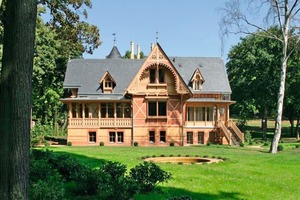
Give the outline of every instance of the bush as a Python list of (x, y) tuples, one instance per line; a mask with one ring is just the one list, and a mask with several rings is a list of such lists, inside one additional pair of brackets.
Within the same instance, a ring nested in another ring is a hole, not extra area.
[(208, 141), (207, 146), (211, 146), (212, 144), (213, 143), (209, 142)]
[(284, 146), (282, 145), (278, 145), (277, 150), (278, 151), (283, 151), (284, 150)]
[(245, 141), (245, 142), (249, 142), (248, 143), (252, 140), (252, 136), (250, 132), (249, 131), (245, 131), (245, 137), (244, 135)]
[(72, 146), (72, 142), (70, 140), (68, 143), (67, 141), (67, 146)]
[(240, 147), (244, 147), (244, 143), (240, 143), (239, 147), (240, 145)]
[(152, 191), (157, 184), (161, 183), (166, 182), (172, 178), (171, 174), (163, 170), (157, 165), (151, 162), (145, 162), (143, 163), (138, 165), (131, 169), (129, 175), (130, 180), (137, 186), (139, 191), (144, 192), (148, 192)]
[(65, 199), (65, 191), (63, 186), (63, 182), (59, 177), (58, 175), (54, 176), (50, 176), (48, 180), (43, 179), (33, 183), (30, 183), (29, 188), (29, 199), (34, 200), (50, 200), (48, 199), (54, 200), (58, 200)]
[(300, 145), (295, 145), (296, 148), (300, 148)]
[(171, 141), (170, 146), (174, 146), (175, 145), (173, 141), (172, 143)]
[(102, 198), (100, 199), (110, 199), (119, 200), (128, 199), (132, 198), (137, 191), (136, 188), (135, 184), (125, 176), (125, 174), (127, 170), (126, 166), (118, 162), (113, 162), (109, 161), (100, 168), (99, 171), (100, 182), (99, 187), (99, 191), (101, 191)]
[(138, 142), (135, 141), (134, 144), (134, 146), (138, 146)]
[(270, 145), (268, 141), (267, 141), (263, 143), (263, 146), (269, 146)]
[(104, 142), (101, 141), (99, 144), (100, 146), (104, 146)]

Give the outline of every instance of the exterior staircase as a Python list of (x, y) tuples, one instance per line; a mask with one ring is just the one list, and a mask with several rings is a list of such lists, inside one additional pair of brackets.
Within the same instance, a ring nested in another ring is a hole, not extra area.
[(243, 134), (232, 120), (227, 121), (227, 126), (225, 125), (223, 121), (219, 120), (218, 122), (217, 120), (217, 126), (219, 130), (223, 133), (229, 144), (230, 145), (239, 145), (244, 142), (244, 134)]

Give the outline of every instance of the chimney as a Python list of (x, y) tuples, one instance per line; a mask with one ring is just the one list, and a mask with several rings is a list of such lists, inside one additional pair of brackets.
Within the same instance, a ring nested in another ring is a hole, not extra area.
[(150, 46), (151, 52), (153, 50), (154, 46), (153, 42), (152, 44), (151, 42), (151, 48)]
[(137, 59), (140, 59), (140, 45), (137, 45)]
[(134, 59), (134, 43), (135, 42), (131, 41), (131, 52), (130, 59)]

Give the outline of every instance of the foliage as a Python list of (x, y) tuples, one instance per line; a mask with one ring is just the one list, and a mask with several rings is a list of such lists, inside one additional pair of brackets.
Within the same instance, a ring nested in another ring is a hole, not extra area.
[(283, 151), (284, 150), (284, 146), (280, 144), (279, 146), (278, 144), (277, 150), (279, 151)]
[(159, 166), (151, 162), (145, 162), (143, 163), (138, 165), (130, 170), (129, 176), (132, 181), (135, 182), (141, 192), (148, 192), (152, 191), (157, 184), (160, 183), (166, 182), (172, 178), (171, 174), (162, 170)]
[[(241, 39), (241, 42), (232, 48), (228, 55), (229, 60), (226, 65), (229, 79), (233, 91), (232, 98), (238, 102), (233, 107), (233, 111), (245, 120), (252, 118), (257, 114), (262, 118), (267, 117), (264, 112), (271, 113), (275, 110), (279, 76), (280, 75), (278, 63), (280, 62), (280, 56), (281, 48), (280, 43), (271, 39), (254, 35), (251, 35)], [(277, 33), (277, 29), (276, 27), (269, 30), (271, 32)], [(255, 34), (259, 34), (263, 35), (263, 33), (259, 31)]]
[[(93, 169), (89, 166), (79, 162), (77, 159), (67, 154), (60, 154), (54, 153), (48, 150), (44, 151), (32, 149), (31, 152), (30, 177), (31, 195), (34, 200), (39, 198), (44, 199), (53, 199), (62, 198), (65, 193), (64, 184), (69, 183), (74, 183), (76, 190), (76, 195), (97, 195), (102, 199), (109, 199), (122, 200), (131, 199), (136, 194), (142, 192), (150, 192), (159, 183), (167, 181), (171, 176), (170, 174), (160, 169), (159, 167), (152, 163), (152, 165), (142, 164), (131, 169), (132, 172), (135, 172), (133, 176), (126, 175), (127, 169), (126, 165), (116, 162), (108, 161), (98, 169)], [(148, 175), (140, 174), (141, 173), (148, 173)]]
[(251, 131), (246, 131), (244, 136), (245, 142), (250, 142), (252, 140), (252, 136), (250, 132)]
[(72, 142), (70, 140), (68, 143), (67, 141), (67, 146), (72, 146)]
[(99, 144), (100, 146), (104, 146), (104, 142), (101, 141)]
[(138, 142), (135, 141), (134, 144), (135, 148), (136, 147), (138, 146)]

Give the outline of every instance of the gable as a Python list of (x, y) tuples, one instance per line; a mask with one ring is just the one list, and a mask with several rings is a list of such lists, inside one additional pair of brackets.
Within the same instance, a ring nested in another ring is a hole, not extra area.
[[(128, 87), (126, 91), (131, 94), (154, 94), (159, 95), (164, 93), (169, 94), (184, 94), (191, 95), (191, 92), (172, 63), (159, 44), (156, 44), (145, 61), (144, 62), (136, 75)], [(162, 73), (165, 78), (163, 82), (161, 77)]]

